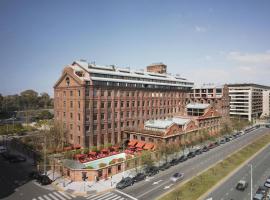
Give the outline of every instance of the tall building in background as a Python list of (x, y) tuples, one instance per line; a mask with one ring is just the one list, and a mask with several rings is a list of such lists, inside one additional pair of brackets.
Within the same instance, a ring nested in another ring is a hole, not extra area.
[(189, 98), (189, 103), (196, 103), (209, 104), (213, 106), (220, 114), (222, 117), (222, 121), (226, 121), (229, 120), (230, 114), (230, 104), (229, 89), (227, 85), (226, 85), (205, 84), (204, 84), (200, 86), (196, 86), (192, 88)]
[[(269, 106), (269, 95), (268, 94), (268, 98), (263, 98), (263, 93), (268, 93), (266, 92), (270, 90), (270, 87), (256, 84), (249, 83), (246, 83), (242, 84), (229, 84), (230, 106), (230, 113), (231, 117), (244, 118), (248, 119), (250, 121), (257, 118), (261, 117), (263, 113), (263, 108), (267, 110), (267, 106)], [(267, 112), (269, 113), (269, 107)]]
[(97, 146), (108, 143), (114, 144), (122, 142), (123, 137), (123, 131), (128, 128), (143, 127), (145, 121), (150, 120), (165, 119), (165, 118), (184, 113), (187, 99), (191, 89), (195, 84), (181, 77), (167, 74), (167, 66), (161, 63), (153, 64), (147, 67), (148, 71), (138, 71), (125, 68), (119, 68), (113, 65), (109, 66), (99, 66), (95, 64), (90, 64), (85, 61), (76, 61), (64, 68), (62, 75), (54, 87), (54, 97), (55, 120), (60, 122), (68, 130), (68, 134), (67, 138), (70, 144), (86, 147)]

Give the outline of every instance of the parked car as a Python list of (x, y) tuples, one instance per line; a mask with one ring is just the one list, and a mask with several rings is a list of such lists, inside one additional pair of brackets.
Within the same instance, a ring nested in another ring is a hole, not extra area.
[(123, 189), (129, 186), (133, 185), (133, 183), (134, 183), (132, 178), (128, 177), (125, 177), (127, 178), (123, 178), (120, 182), (117, 183), (116, 188), (119, 189)]
[(259, 186), (259, 187), (256, 192), (256, 194), (263, 194), (263, 195), (265, 198), (267, 194), (269, 189), (267, 187), (263, 186)]
[(42, 176), (40, 172), (36, 171), (33, 171), (29, 173), (29, 178), (33, 179), (37, 179), (36, 180), (40, 178)]
[(133, 183), (136, 182), (138, 182), (144, 180), (146, 178), (145, 174), (141, 173), (139, 173), (135, 175), (132, 179), (133, 179)]
[(195, 151), (195, 155), (203, 154), (201, 153), (203, 152), (202, 149), (196, 149)]
[(174, 182), (175, 182), (183, 179), (184, 177), (184, 173), (176, 173), (169, 179)]
[(159, 167), (159, 170), (163, 171), (171, 167), (171, 164), (167, 162), (163, 164)]
[(259, 193), (256, 193), (253, 198), (253, 200), (264, 200), (265, 199), (263, 194)]
[(248, 183), (245, 181), (241, 180), (237, 183), (236, 188), (238, 190), (243, 191), (248, 187)]
[(225, 137), (225, 141), (228, 142), (230, 141), (230, 138), (229, 137)]
[(187, 158), (192, 158), (196, 156), (194, 152), (192, 151), (191, 151), (187, 154)]
[(179, 163), (178, 159), (175, 158), (171, 160), (170, 163), (171, 166), (177, 165)]
[(187, 160), (188, 159), (186, 155), (183, 155), (179, 158), (178, 159), (179, 162), (183, 162)]
[(215, 141), (214, 143), (215, 147), (219, 146), (220, 145), (219, 141)]
[(226, 142), (226, 140), (225, 139), (221, 139), (220, 142), (220, 144), (225, 144)]
[(204, 146), (202, 149), (203, 153), (204, 152), (210, 151), (209, 150), (208, 146)]
[(153, 176), (158, 173), (159, 173), (159, 169), (155, 166), (150, 166), (152, 167), (147, 167), (145, 170), (145, 175), (148, 176)]
[(216, 147), (215, 143), (211, 143), (208, 145), (208, 149), (214, 149), (212, 148)]

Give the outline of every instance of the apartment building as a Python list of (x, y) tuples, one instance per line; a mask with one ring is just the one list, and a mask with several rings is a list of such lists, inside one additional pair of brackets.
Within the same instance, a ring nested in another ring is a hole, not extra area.
[(269, 117), (270, 115), (270, 90), (264, 90), (263, 93), (263, 110), (262, 117)]
[(204, 84), (202, 85), (193, 87), (191, 92), (189, 96), (189, 102), (192, 103), (200, 103), (209, 104), (213, 106), (220, 113), (222, 117), (222, 121), (225, 121), (229, 119), (230, 113), (230, 104), (229, 89), (227, 85), (226, 85)]
[(108, 143), (114, 144), (121, 143), (124, 137), (123, 131), (128, 128), (136, 128), (143, 127), (145, 121), (149, 120), (164, 119), (175, 115), (184, 113), (185, 107), (189, 92), (194, 85), (194, 83), (176, 75), (167, 74), (167, 66), (161, 63), (150, 65), (149, 71), (131, 70), (127, 68), (119, 68), (113, 65), (107, 66), (99, 66), (82, 60), (73, 62), (72, 64), (65, 67), (61, 76), (54, 86), (54, 99), (55, 121), (61, 122), (68, 132), (67, 139), (70, 144), (86, 147), (97, 146)]
[(269, 107), (269, 101), (268, 103), (264, 101), (263, 95), (264, 91), (269, 91), (270, 87), (256, 84), (249, 83), (245, 83), (243, 84), (229, 84), (230, 108), (230, 116), (233, 117), (241, 118), (245, 118), (251, 121), (254, 119), (261, 117), (263, 112), (263, 108), (264, 106), (266, 110), (266, 106), (263, 105), (267, 103)]

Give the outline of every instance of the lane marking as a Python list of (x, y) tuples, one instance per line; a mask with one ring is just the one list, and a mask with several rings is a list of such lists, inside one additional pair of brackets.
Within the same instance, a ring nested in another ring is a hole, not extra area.
[(134, 200), (139, 200), (134, 197), (121, 191), (117, 190), (114, 190), (117, 192), (130, 198)]

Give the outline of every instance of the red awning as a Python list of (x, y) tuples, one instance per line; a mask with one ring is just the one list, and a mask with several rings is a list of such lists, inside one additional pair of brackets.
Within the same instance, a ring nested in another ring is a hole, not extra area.
[(145, 144), (145, 142), (141, 141), (139, 141), (136, 145), (137, 148), (143, 148), (143, 147)]
[(70, 146), (68, 147), (64, 147), (64, 151), (67, 151), (72, 150), (72, 147)]
[(77, 159), (83, 158), (87, 155), (83, 154), (76, 154), (74, 157)]
[(110, 152), (109, 151), (108, 149), (102, 149), (101, 152), (106, 153)]
[(153, 143), (146, 143), (144, 147), (143, 148), (143, 149), (148, 150), (152, 149), (154, 145)]
[(73, 145), (73, 148), (76, 149), (80, 149), (81, 147), (81, 146), (77, 144), (78, 145)]
[(97, 152), (89, 152), (88, 155), (95, 156), (97, 155)]
[(139, 142), (136, 140), (130, 140), (128, 144), (130, 146), (134, 146)]

